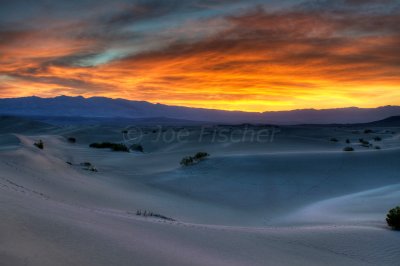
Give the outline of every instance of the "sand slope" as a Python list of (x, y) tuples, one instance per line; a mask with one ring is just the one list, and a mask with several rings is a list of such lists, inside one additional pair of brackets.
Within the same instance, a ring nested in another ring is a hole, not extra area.
[[(327, 142), (327, 136), (358, 138), (347, 129), (321, 129), (289, 128), (277, 137), (274, 143), (262, 146), (251, 143), (218, 143), (193, 141), (197, 132), (193, 129), (192, 140), (184, 143), (156, 143), (143, 139), (144, 147), (152, 147), (146, 154), (130, 153), (115, 153), (110, 151), (89, 149), (88, 145), (93, 139), (100, 140), (117, 139), (120, 129), (78, 128), (67, 127), (43, 131), (39, 134), (4, 134), (0, 144), (0, 265), (395, 265), (400, 258), (400, 234), (387, 228), (384, 220), (387, 210), (400, 202), (400, 155), (398, 135), (386, 135), (381, 144), (382, 150), (357, 148), (355, 153), (345, 153), (340, 150), (345, 144)], [(206, 150), (212, 154), (211, 158), (197, 165), (185, 168), (179, 166), (179, 159), (198, 150)], [(137, 209), (146, 209), (174, 218), (176, 222), (134, 215)], [(84, 170), (79, 163), (89, 161), (99, 169), (97, 173)], [(38, 139), (44, 140), (45, 149), (41, 151), (31, 144)], [(69, 144), (64, 137), (72, 135), (78, 138), (77, 144)]]

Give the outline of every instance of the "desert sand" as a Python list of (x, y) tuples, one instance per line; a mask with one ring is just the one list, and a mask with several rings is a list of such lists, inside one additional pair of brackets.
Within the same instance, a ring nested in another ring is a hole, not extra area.
[[(123, 127), (93, 126), (66, 126), (60, 127), (9, 118), (0, 122), (0, 265), (256, 265), (396, 265), (400, 260), (400, 233), (387, 228), (385, 217), (388, 210), (400, 204), (400, 128), (373, 128), (373, 133), (364, 134), (364, 128), (325, 126), (283, 126), (271, 141), (261, 143), (247, 139), (239, 141), (213, 141), (213, 126), (206, 135), (199, 126), (186, 127), (189, 133), (184, 141), (157, 141), (151, 128), (140, 128), (145, 152), (118, 152), (89, 148), (89, 143), (103, 141), (121, 142)], [(195, 165), (183, 167), (179, 164), (182, 157), (198, 152), (205, 151), (211, 154), (209, 158)], [(135, 215), (137, 210), (146, 210), (169, 217), (173, 220)], [(374, 144), (371, 148), (362, 147), (357, 141), (360, 137)], [(89, 161), (98, 171), (86, 171), (81, 164)], [(43, 151), (32, 144), (41, 138), (45, 145)], [(344, 152), (343, 148), (350, 145), (356, 149), (352, 152)], [(76, 137), (77, 143), (67, 142), (68, 137)], [(383, 138), (379, 142), (372, 139), (377, 136)]]

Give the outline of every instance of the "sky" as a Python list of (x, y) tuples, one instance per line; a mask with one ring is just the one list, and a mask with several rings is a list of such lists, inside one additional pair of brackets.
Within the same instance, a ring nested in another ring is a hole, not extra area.
[(400, 0), (337, 0), (333, 1), (303, 0), (245, 0), (180, 0), (122, 0), (116, 1), (94, 0), (67, 1), (53, 0), (1, 0), (0, 17), (0, 98), (8, 98), (29, 96), (52, 97), (61, 95), (90, 97), (97, 96), (128, 99), (183, 106), (260, 112), (309, 108), (322, 109), (354, 106), (363, 107), (374, 107), (386, 105), (400, 105)]

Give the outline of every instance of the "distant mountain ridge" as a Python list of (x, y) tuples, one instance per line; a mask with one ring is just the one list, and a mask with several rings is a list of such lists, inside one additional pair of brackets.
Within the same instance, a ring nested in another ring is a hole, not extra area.
[(368, 123), (364, 124), (368, 126), (379, 127), (400, 127), (400, 116), (392, 116), (385, 119)]
[(285, 124), (301, 124), (364, 123), (381, 120), (392, 116), (396, 116), (400, 115), (400, 106), (386, 106), (375, 108), (359, 108), (355, 107), (317, 110), (313, 109), (308, 109), (259, 113), (253, 112), (229, 111), (162, 105), (164, 104), (155, 104), (143, 101), (133, 101), (122, 99), (113, 99), (102, 97), (85, 98), (80, 96), (75, 97), (63, 96), (52, 98), (42, 98), (34, 97), (12, 98), (0, 99), (0, 115), (56, 117), (76, 117), (99, 118), (111, 118), (115, 117), (124, 118), (137, 119), (161, 117), (163, 118), (196, 121), (205, 121), (217, 123), (252, 123)]

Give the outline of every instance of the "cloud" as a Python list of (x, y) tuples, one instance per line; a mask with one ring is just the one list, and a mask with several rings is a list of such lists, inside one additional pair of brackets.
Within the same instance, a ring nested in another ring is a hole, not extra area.
[(226, 1), (194, 1), (140, 1), (114, 4), (106, 14), (101, 9), (77, 21), (64, 16), (52, 24), (50, 18), (43, 18), (50, 26), (44, 29), (29, 26), (20, 28), (0, 26), (0, 45), (3, 52), (0, 56), (0, 73), (13, 78), (0, 92), (4, 96), (15, 90), (14, 95), (28, 95), (33, 92), (49, 95), (60, 93), (74, 95), (101, 95), (192, 106), (260, 111), (313, 107), (336, 107), (352, 105), (372, 106), (377, 104), (372, 97), (380, 97), (380, 105), (394, 103), (400, 94), (396, 88), (400, 81), (400, 24), (399, 7), (396, 1), (369, 1), (353, 0), (329, 1), (309, 1), (283, 8), (272, 10), (262, 5), (242, 5), (227, 12), (219, 10), (241, 3)]

